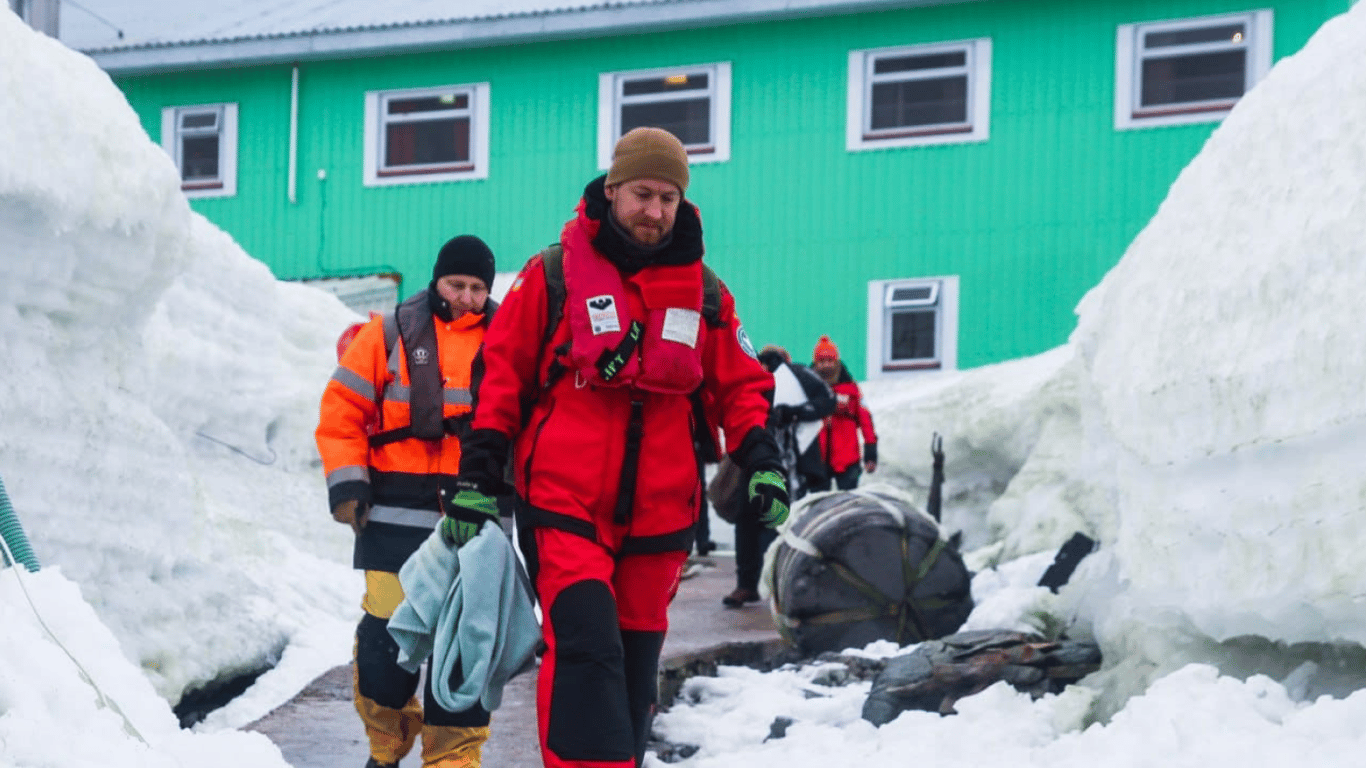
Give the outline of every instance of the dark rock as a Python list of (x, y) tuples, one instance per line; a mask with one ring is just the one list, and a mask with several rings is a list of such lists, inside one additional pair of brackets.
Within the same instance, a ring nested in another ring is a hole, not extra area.
[(955, 713), (954, 705), (959, 699), (976, 693), (999, 681), (1004, 681), (1037, 699), (1047, 693), (1058, 693), (1066, 686), (1099, 669), (1102, 656), (1095, 644), (1062, 640), (1049, 641), (1039, 635), (1003, 630), (981, 630), (961, 633), (922, 643), (909, 653), (888, 660), (885, 669), (875, 680), (862, 712), (862, 717), (878, 726), (889, 722), (907, 710), (931, 711), (946, 715)]

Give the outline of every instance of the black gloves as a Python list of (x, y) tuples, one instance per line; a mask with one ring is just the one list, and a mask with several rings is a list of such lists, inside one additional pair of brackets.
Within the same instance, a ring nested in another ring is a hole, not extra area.
[(491, 429), (472, 430), (461, 437), (461, 458), (459, 468), (459, 477), (461, 481), (469, 483), (471, 487), (488, 496), (505, 495), (512, 492), (504, 478), (509, 454), (509, 438), (501, 432)]

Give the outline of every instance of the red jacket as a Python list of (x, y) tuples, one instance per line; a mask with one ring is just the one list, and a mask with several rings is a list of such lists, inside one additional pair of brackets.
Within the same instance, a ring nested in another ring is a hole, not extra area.
[[(558, 378), (548, 391), (538, 391), (556, 354), (552, 351), (571, 341), (571, 322), (560, 321), (548, 345), (541, 343), (548, 319), (545, 271), (539, 257), (532, 257), (514, 282), (485, 337), (472, 431), (492, 429), (512, 439), (515, 484), (518, 495), (534, 509), (590, 523), (597, 539), (615, 549), (625, 538), (674, 535), (692, 528), (700, 507), (702, 488), (693, 446), (695, 430), (708, 430), (705, 424), (696, 424), (689, 395), (643, 391), (634, 387), (596, 386), (571, 370)], [(702, 322), (696, 340), (701, 353), (704, 399), (723, 406), (710, 414), (726, 435), (728, 447), (734, 449), (751, 429), (764, 427), (769, 405), (764, 393), (773, 389), (772, 377), (751, 354), (729, 292), (722, 286), (718, 327)], [(643, 429), (633, 507), (626, 528), (613, 524), (633, 397), (643, 402)], [(567, 272), (574, 244), (590, 241), (600, 222), (587, 217), (581, 204), (577, 218), (567, 223), (563, 237)], [(641, 286), (658, 272), (651, 267), (622, 278), (631, 316), (646, 315)], [(575, 227), (587, 228), (587, 239), (572, 237)], [(529, 413), (523, 414), (523, 403), (531, 403)]]
[(842, 381), (832, 387), (838, 400), (835, 413), (827, 417), (819, 438), (821, 454), (825, 462), (836, 474), (844, 472), (860, 461), (859, 436), (861, 432), (864, 444), (876, 444), (877, 440), (870, 413), (862, 406), (860, 389), (854, 381)]

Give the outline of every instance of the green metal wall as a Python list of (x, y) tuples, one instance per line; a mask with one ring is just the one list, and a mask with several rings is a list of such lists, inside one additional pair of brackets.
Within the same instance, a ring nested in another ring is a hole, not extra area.
[[(1324, 20), (1347, 9), (1350, 0), (1298, 0), (1249, 5), (1235, 0), (1161, 0), (1091, 3), (1062, 0), (991, 0), (946, 6), (629, 37), (301, 64), (298, 201), (286, 201), (290, 66), (121, 78), (119, 82), (153, 137), (159, 136), (162, 106), (227, 101), (239, 102), (239, 193), (233, 198), (196, 200), (193, 205), (284, 279), (398, 270), (405, 295), (424, 286), (437, 248), (452, 235), (472, 231), (489, 242), (507, 272), (555, 238), (596, 168), (597, 77), (602, 72), (725, 61), (732, 62), (732, 149), (728, 163), (695, 165), (689, 196), (702, 210), (710, 263), (731, 287), (755, 344), (780, 343), (805, 360), (820, 333), (830, 334), (857, 377), (864, 371), (868, 280), (960, 275), (959, 366), (965, 368), (1041, 352), (1067, 340), (1077, 300), (1110, 269), (1156, 209), (1172, 181), (1214, 129), (1213, 123), (1118, 132), (1113, 127), (1116, 26), (1127, 23), (1274, 8), (1275, 59), (1297, 51)], [(847, 66), (849, 50), (990, 37), (993, 49), (990, 139), (984, 143), (854, 152), (844, 150)], [(488, 81), (491, 85), (490, 174), (487, 180), (368, 188), (362, 186), (364, 92)]]

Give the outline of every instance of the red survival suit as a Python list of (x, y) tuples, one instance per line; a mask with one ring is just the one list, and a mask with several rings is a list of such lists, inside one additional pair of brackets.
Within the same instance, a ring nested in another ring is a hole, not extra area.
[[(498, 443), (512, 440), (519, 529), (542, 607), (546, 651), (541, 663), (537, 702), (541, 747), (546, 767), (628, 768), (642, 757), (657, 691), (657, 664), (667, 625), (667, 607), (677, 589), (702, 500), (700, 466), (693, 449), (695, 436), (708, 429), (687, 389), (700, 386), (708, 402), (718, 404), (708, 416), (723, 429), (737, 456), (763, 437), (772, 378), (757, 362), (724, 286), (714, 325), (699, 314), (703, 295), (700, 222), (690, 202), (680, 204), (673, 240), (697, 241), (694, 263), (648, 266), (627, 274), (601, 254), (595, 240), (608, 210), (601, 177), (589, 185), (574, 217), (562, 231), (564, 293), (563, 316), (547, 344), (543, 336), (549, 321), (546, 270), (542, 257), (532, 257), (514, 282), (486, 336), (479, 361), (475, 411), (460, 477), (503, 454)], [(609, 380), (593, 358), (630, 335), (634, 319), (642, 335)], [(484, 474), (501, 475), (495, 465)]]
[[(833, 386), (837, 401), (836, 412), (827, 418), (819, 436), (821, 456), (834, 475), (839, 475), (860, 462), (859, 434), (864, 439), (866, 460), (876, 461), (876, 449), (877, 439), (870, 413), (862, 404), (860, 388), (851, 380), (841, 381)], [(843, 377), (849, 374), (842, 370)]]

